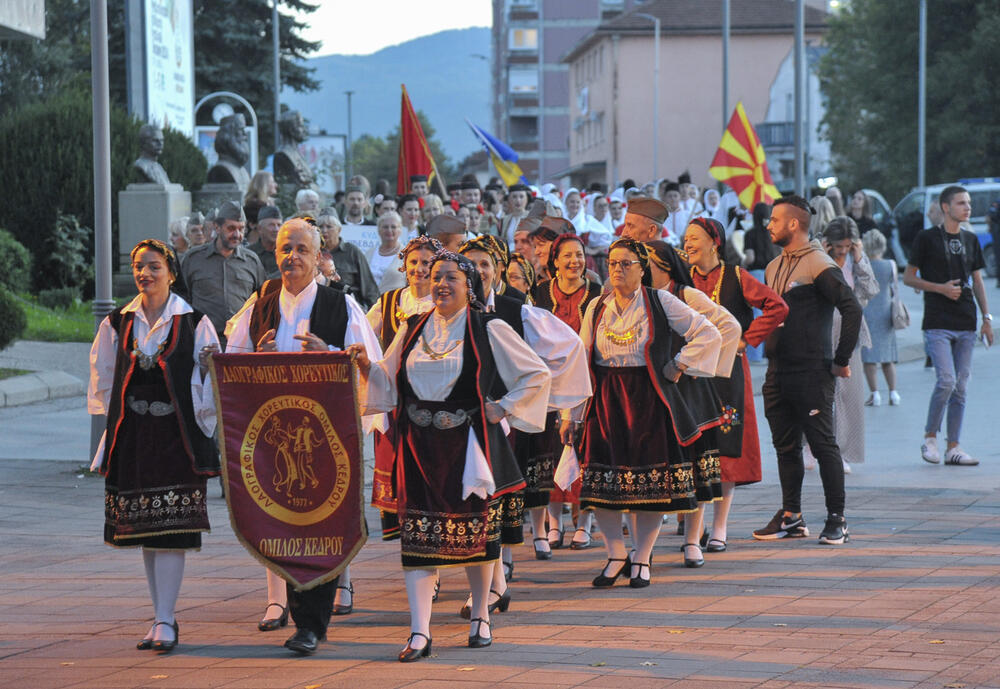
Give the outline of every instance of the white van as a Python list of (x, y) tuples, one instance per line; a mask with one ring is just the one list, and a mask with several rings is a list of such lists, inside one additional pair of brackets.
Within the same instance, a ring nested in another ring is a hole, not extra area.
[(910, 244), (917, 233), (932, 224), (927, 215), (932, 203), (936, 203), (941, 191), (952, 184), (958, 184), (964, 187), (970, 194), (972, 209), (970, 220), (971, 228), (977, 235), (984, 253), (987, 274), (992, 277), (997, 277), (997, 267), (988, 224), (987, 214), (992, 203), (1000, 197), (1000, 179), (992, 178), (961, 180), (951, 184), (941, 184), (912, 189), (895, 207), (892, 213), (897, 225), (901, 244), (908, 251)]

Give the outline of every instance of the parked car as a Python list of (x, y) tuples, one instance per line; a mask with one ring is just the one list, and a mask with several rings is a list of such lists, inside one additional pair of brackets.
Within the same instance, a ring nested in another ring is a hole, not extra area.
[(899, 236), (898, 227), (891, 207), (881, 193), (872, 189), (866, 188), (862, 190), (871, 202), (872, 215), (879, 229), (887, 239), (888, 244), (886, 258), (893, 258), (901, 271), (905, 267), (906, 259), (899, 242)]
[[(987, 275), (996, 278), (998, 269), (992, 247), (992, 237), (989, 231), (987, 214), (993, 201), (1000, 197), (1000, 181), (989, 179), (963, 180), (952, 184), (960, 184), (969, 191), (972, 207), (972, 213), (969, 221), (971, 230), (976, 234), (983, 250)], [(893, 208), (892, 215), (898, 228), (900, 241), (904, 250), (908, 252), (910, 244), (917, 233), (931, 224), (927, 214), (931, 207), (932, 203), (936, 203), (941, 191), (951, 184), (938, 184), (930, 186), (914, 188)]]

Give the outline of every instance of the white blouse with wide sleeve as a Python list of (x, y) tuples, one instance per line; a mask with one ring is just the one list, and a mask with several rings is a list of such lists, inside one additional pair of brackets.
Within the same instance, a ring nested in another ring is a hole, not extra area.
[[(413, 315), (422, 314), (431, 310), (434, 306), (432, 297), (429, 292), (425, 297), (415, 297), (411, 289), (407, 288), (401, 294), (397, 309), (401, 315), (398, 319), (400, 324)], [(383, 299), (389, 298), (389, 293), (384, 293), (368, 312), (366, 317), (376, 335), (381, 332), (383, 324)]]
[(525, 342), (544, 362), (552, 374), (551, 391), (548, 405), (550, 410), (564, 410), (573, 408), (586, 401), (593, 394), (586, 353), (582, 340), (573, 329), (549, 311), (529, 305), (522, 305), (521, 310)]
[[(95, 415), (107, 414), (111, 392), (114, 381), (114, 371), (119, 342), (118, 335), (107, 316), (100, 324), (90, 352), (90, 378), (88, 386), (88, 413)], [(208, 317), (204, 316), (196, 325), (194, 348), (192, 354), (194, 365), (191, 378), (192, 399), (195, 421), (203, 433), (209, 438), (214, 434), (216, 423), (216, 414), (210, 377), (206, 375), (203, 380), (200, 370), (199, 354), (204, 347), (219, 343), (215, 329)], [(141, 297), (137, 296), (122, 309), (123, 313), (134, 313), (132, 333), (140, 352), (153, 356), (170, 335), (173, 316), (193, 312), (192, 306), (175, 294), (171, 294), (161, 315), (151, 327), (141, 306)], [(105, 438), (103, 436), (91, 468), (96, 469), (103, 458)]]
[[(650, 329), (640, 288), (633, 294), (630, 302), (621, 310), (612, 293), (591, 301), (584, 316), (580, 336), (585, 345), (594, 348), (594, 362), (599, 365), (613, 367), (646, 366), (645, 346), (650, 336)], [(717, 329), (709, 320), (667, 291), (655, 290), (666, 315), (670, 327), (683, 336), (686, 342), (675, 358), (676, 362), (686, 366), (685, 374), (697, 377), (714, 377), (718, 368), (722, 337)], [(595, 328), (591, 327), (595, 310), (602, 301), (608, 304)], [(608, 338), (609, 331), (618, 341)], [(621, 342), (626, 336), (630, 341)]]
[(683, 293), (685, 303), (699, 313), (707, 318), (718, 330), (722, 339), (718, 363), (715, 376), (720, 377), (730, 377), (742, 334), (742, 328), (736, 318), (726, 309), (713, 301), (708, 295), (693, 287), (685, 287)]
[[(531, 348), (503, 321), (495, 319), (487, 323), (487, 333), (498, 373), (508, 392), (498, 402), (507, 413), (510, 425), (527, 432), (540, 432), (544, 427), (551, 385), (551, 375), (545, 364)], [(418, 398), (429, 401), (444, 401), (451, 391), (462, 370), (464, 339), (466, 335), (467, 308), (447, 319), (433, 311), (405, 362), (408, 380)], [(398, 400), (396, 378), (408, 329), (404, 323), (381, 361), (373, 359), (369, 375), (366, 413), (388, 412), (396, 408)]]

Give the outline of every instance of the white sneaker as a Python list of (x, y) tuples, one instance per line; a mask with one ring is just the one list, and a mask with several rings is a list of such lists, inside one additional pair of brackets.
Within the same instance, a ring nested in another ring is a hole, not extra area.
[(869, 399), (865, 402), (865, 406), (872, 406), (876, 407), (881, 406), (882, 401), (880, 393), (877, 390), (871, 393)]
[(922, 445), (921, 446), (921, 455), (924, 461), (935, 464), (939, 464), (941, 461), (940, 453), (937, 445), (937, 441), (936, 437), (925, 437)]
[(957, 465), (974, 466), (979, 464), (979, 461), (973, 458), (958, 446), (948, 449), (945, 456), (945, 463), (951, 465)]
[(901, 398), (898, 392), (892, 389), (889, 394), (889, 404), (892, 406), (899, 406), (901, 403)]
[(845, 460), (841, 460), (843, 461), (843, 469), (845, 474), (851, 474), (852, 470), (849, 463)]

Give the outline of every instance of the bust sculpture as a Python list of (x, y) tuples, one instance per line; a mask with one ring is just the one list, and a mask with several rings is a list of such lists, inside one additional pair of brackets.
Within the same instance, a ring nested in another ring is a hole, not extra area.
[(214, 146), (218, 156), (218, 161), (208, 170), (207, 183), (234, 184), (245, 190), (250, 183), (250, 175), (245, 166), (250, 157), (250, 150), (248, 138), (245, 129), (246, 125), (244, 114), (233, 114), (222, 119), (215, 139)]
[(133, 163), (133, 172), (136, 182), (150, 184), (169, 185), (170, 181), (166, 172), (157, 160), (163, 149), (164, 143), (164, 137), (162, 129), (158, 125), (150, 124), (143, 124), (139, 132), (140, 155)]
[(278, 183), (292, 185), (297, 189), (306, 188), (316, 188), (315, 177), (308, 164), (298, 149), (298, 145), (306, 139), (308, 135), (304, 120), (300, 112), (296, 111), (286, 111), (279, 119), (279, 131), (281, 138), (281, 146), (274, 156), (274, 175)]

